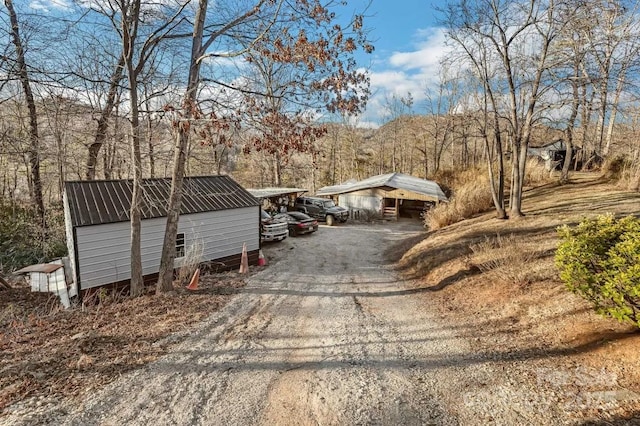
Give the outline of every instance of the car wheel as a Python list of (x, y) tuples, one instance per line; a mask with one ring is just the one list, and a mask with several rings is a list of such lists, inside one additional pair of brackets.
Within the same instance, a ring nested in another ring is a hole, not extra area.
[(293, 229), (289, 229), (289, 236), (293, 237), (297, 236), (297, 231)]
[(328, 215), (326, 218), (326, 222), (328, 226), (333, 226), (334, 224), (334, 217), (332, 215)]

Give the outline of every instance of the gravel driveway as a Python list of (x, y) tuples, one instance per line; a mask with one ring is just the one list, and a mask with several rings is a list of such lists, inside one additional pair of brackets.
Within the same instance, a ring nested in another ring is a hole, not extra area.
[[(535, 380), (515, 364), (510, 372), (473, 353), (464, 339), (457, 336), (455, 324), (448, 324), (425, 309), (421, 299), (430, 295), (399, 281), (382, 254), (393, 243), (425, 232), (417, 222), (370, 225), (348, 224), (333, 227), (321, 226), (316, 234), (293, 238), (265, 247), (268, 266), (252, 276), (232, 301), (196, 329), (168, 355), (142, 369), (124, 376), (76, 407), (58, 406), (38, 419), (33, 418), (23, 424), (44, 423), (71, 425), (274, 425), (437, 424), (562, 424), (559, 412), (543, 396), (535, 393)], [(482, 388), (499, 377), (500, 383), (489, 392)], [(19, 424), (19, 419), (4, 419)]]

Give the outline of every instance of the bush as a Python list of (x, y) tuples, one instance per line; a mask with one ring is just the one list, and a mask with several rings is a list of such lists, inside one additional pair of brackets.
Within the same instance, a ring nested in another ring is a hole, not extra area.
[(64, 220), (62, 212), (48, 211), (47, 221), (48, 227), (45, 231), (39, 222), (33, 209), (17, 205), (0, 204), (0, 272), (9, 272), (31, 264), (45, 262), (57, 257), (65, 256), (67, 250), (65, 241)]
[(204, 242), (199, 239), (194, 241), (191, 245), (189, 245), (184, 256), (181, 260), (181, 266), (179, 270), (177, 279), (179, 286), (183, 286), (189, 283), (195, 272), (200, 266), (203, 260)]
[(593, 219), (586, 219), (574, 228), (563, 226), (558, 231), (561, 241), (556, 253), (555, 260), (560, 272), (560, 277), (569, 290), (580, 295), (592, 303), (599, 314), (617, 319), (622, 322), (629, 322), (640, 328), (640, 220), (631, 216), (619, 220), (610, 215), (603, 215)]

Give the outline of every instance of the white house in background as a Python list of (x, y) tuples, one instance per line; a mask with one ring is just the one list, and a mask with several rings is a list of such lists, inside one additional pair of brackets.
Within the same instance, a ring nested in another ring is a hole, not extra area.
[[(132, 185), (131, 180), (111, 180), (107, 181), (81, 181), (65, 182), (64, 193), (64, 206), (67, 241), (72, 276), (78, 292), (108, 284), (128, 282), (131, 278), (130, 239), (130, 224), (129, 220)], [(180, 267), (189, 249), (198, 248), (201, 253), (201, 262), (213, 261), (221, 266), (231, 268), (239, 265), (244, 242), (247, 248), (250, 263), (257, 264), (260, 239), (260, 202), (231, 178), (227, 176), (185, 177), (176, 244), (176, 267)], [(148, 282), (157, 277), (164, 237), (171, 179), (163, 178), (142, 180), (142, 201), (141, 245), (143, 274)]]
[[(537, 147), (532, 146), (527, 148), (527, 155), (538, 158), (542, 161), (544, 161), (545, 169), (549, 171), (556, 169), (562, 169), (563, 164), (566, 156), (566, 143), (561, 139), (556, 140), (556, 141)], [(581, 152), (581, 147), (574, 146), (571, 153), (572, 157), (572, 169), (577, 170), (576, 157), (580, 150)]]
[(365, 218), (376, 217), (388, 219), (397, 219), (401, 217), (419, 217), (420, 213), (431, 205), (448, 200), (439, 185), (435, 182), (400, 173), (391, 173), (371, 177), (361, 181), (350, 181), (340, 185), (324, 187), (317, 191), (317, 196), (337, 196), (339, 205), (349, 209), (352, 217), (358, 217)]

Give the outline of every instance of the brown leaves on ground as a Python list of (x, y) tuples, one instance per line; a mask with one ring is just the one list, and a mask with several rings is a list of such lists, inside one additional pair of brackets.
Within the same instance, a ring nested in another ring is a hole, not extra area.
[(0, 291), (0, 411), (11, 404), (30, 396), (77, 396), (110, 382), (122, 374), (158, 358), (175, 342), (161, 342), (169, 334), (188, 329), (192, 325), (208, 316), (226, 302), (230, 294), (244, 284), (236, 273), (209, 275), (201, 278), (199, 291), (192, 292), (179, 288), (171, 294), (156, 296), (153, 289), (137, 299), (103, 293), (90, 305), (80, 306), (67, 310), (61, 309), (57, 298), (46, 293), (32, 293), (27, 286)]

